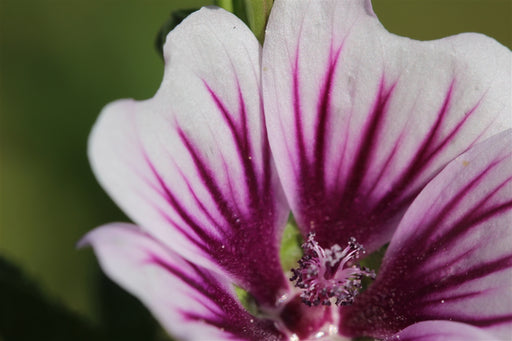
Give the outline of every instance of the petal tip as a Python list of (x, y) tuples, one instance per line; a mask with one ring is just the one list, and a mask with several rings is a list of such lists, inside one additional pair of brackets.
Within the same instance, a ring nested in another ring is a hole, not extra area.
[(91, 244), (88, 239), (88, 234), (87, 234), (81, 238), (77, 243), (76, 241), (75, 248), (79, 250), (87, 247), (91, 245)]
[(377, 16), (373, 9), (372, 1), (370, 0), (365, 0), (364, 5), (365, 11), (366, 9), (367, 14), (373, 17), (377, 17)]

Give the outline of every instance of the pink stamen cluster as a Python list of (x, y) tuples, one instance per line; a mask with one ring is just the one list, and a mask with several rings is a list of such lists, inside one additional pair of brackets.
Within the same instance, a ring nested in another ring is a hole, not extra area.
[(354, 264), (354, 259), (359, 258), (359, 255), (364, 252), (362, 245), (356, 242), (355, 238), (350, 238), (348, 245), (344, 250), (337, 244), (328, 249), (323, 248), (314, 240), (315, 234), (310, 232), (307, 240), (302, 246), (304, 253), (303, 257), (298, 261), (299, 267), (291, 270), (293, 275), (289, 280), (296, 281), (295, 286), (304, 290), (300, 297), (307, 306), (327, 305), (331, 305), (331, 298), (335, 298), (335, 305), (348, 305), (352, 303), (362, 286), (361, 278), (366, 277), (375, 278), (375, 272), (367, 268)]

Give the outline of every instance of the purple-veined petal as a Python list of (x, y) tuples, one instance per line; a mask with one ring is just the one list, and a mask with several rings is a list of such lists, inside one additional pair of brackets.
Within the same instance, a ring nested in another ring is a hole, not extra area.
[(512, 126), (511, 105), (511, 52), (492, 39), (478, 34), (464, 34), (435, 41), (420, 42), (388, 33), (377, 20), (369, 0), (276, 0), (270, 17), (263, 49), (262, 77), (266, 119), (272, 151), (286, 195), (303, 234), (315, 231), (318, 242), (325, 247), (335, 244), (345, 245), (352, 236), (370, 252), (389, 241), (404, 210), (424, 186), (451, 160), (477, 142)]
[(255, 318), (245, 310), (237, 299), (232, 286), (222, 277), (202, 267), (189, 262), (152, 237), (133, 225), (117, 223), (97, 228), (84, 237), (80, 245), (92, 245), (102, 267), (106, 274), (125, 289), (139, 298), (152, 312), (166, 330), (173, 335), (185, 340), (279, 340), (283, 337), (276, 331), (272, 321)]
[(480, 329), (463, 323), (446, 321), (425, 321), (410, 326), (389, 338), (386, 338), (385, 341), (481, 341), (488, 340), (486, 341), (496, 340), (496, 338)]
[(99, 181), (119, 206), (140, 226), (187, 259), (201, 265), (230, 274), (238, 285), (251, 292), (260, 303), (271, 305), (289, 286), (282, 272), (278, 255), (280, 239), (289, 211), (271, 159), (262, 110), (260, 84), (260, 46), (250, 30), (235, 16), (221, 9), (205, 8), (190, 16), (169, 34), (164, 49), (166, 63), (164, 78), (155, 97), (145, 101), (121, 100), (108, 105), (101, 114), (90, 136), (89, 153), (93, 169)]
[(386, 337), (416, 322), (428, 320), (446, 320), (462, 322), (484, 329), (496, 337), (509, 340), (512, 334), (512, 128), (477, 145), (453, 161), (428, 184), (409, 208), (391, 240), (376, 280), (369, 288), (357, 297), (353, 305), (342, 309), (342, 329), (346, 334), (367, 335), (378, 337)]

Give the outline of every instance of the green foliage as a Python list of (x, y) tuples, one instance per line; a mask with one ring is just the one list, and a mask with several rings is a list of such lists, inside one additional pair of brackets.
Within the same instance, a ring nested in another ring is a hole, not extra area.
[(238, 17), (248, 25), (249, 25), (247, 14), (246, 1), (244, 0), (215, 0), (214, 2), (215, 6), (221, 7), (222, 8), (234, 14)]
[(215, 5), (225, 9), (233, 13), (246, 23), (256, 36), (261, 43), (263, 43), (266, 24), (268, 19), (273, 2), (273, 0), (216, 0)]
[(36, 284), (26, 276), (15, 266), (0, 256), (0, 335), (4, 341), (31, 341), (35, 340), (62, 341), (74, 340), (79, 341), (106, 340), (100, 332), (92, 327), (89, 323), (75, 313), (43, 296), (42, 292)]
[(245, 5), (247, 10), (247, 14), (249, 26), (260, 42), (263, 43), (265, 33), (265, 29), (272, 5), (273, 5), (273, 0), (245, 0)]
[(301, 246), (303, 242), (302, 236), (292, 215), (291, 214), (284, 231), (281, 243), (280, 254), (280, 258), (283, 269), (285, 272), (297, 266), (297, 261), (302, 257), (303, 253)]
[(102, 275), (98, 279), (98, 285), (99, 325), (91, 323), (83, 317), (43, 294), (43, 292), (35, 282), (27, 277), (17, 266), (0, 257), (0, 341), (32, 341), (36, 340), (53, 341), (141, 341), (158, 341), (169, 340), (160, 330), (156, 322), (140, 302)]
[(381, 265), (383, 257), (384, 257), (386, 251), (389, 244), (386, 244), (378, 250), (370, 254), (366, 257), (362, 259), (361, 258), (360, 265), (364, 266), (373, 270), (377, 273)]
[(235, 290), (235, 292), (240, 302), (245, 309), (254, 316), (256, 316), (259, 314), (259, 310), (255, 300), (253, 296), (248, 292), (240, 287), (235, 285), (233, 285)]
[(248, 25), (249, 25), (249, 21), (247, 15), (246, 1), (244, 0), (233, 0), (233, 13)]
[[(378, 274), (382, 261), (386, 251), (389, 244), (386, 244), (378, 250), (372, 253), (359, 261), (360, 265), (368, 268), (374, 271)], [(368, 277), (362, 277), (362, 291), (366, 290), (368, 287), (374, 280)], [(366, 339), (361, 339), (363, 341)]]

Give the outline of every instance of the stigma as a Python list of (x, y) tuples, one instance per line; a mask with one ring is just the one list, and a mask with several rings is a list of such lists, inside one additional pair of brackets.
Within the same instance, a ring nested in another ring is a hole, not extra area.
[(295, 282), (295, 286), (302, 289), (301, 298), (304, 303), (309, 306), (313, 306), (324, 305), (329, 306), (333, 303), (337, 305), (350, 305), (361, 289), (363, 277), (375, 278), (375, 272), (365, 267), (361, 267), (354, 262), (365, 252), (361, 244), (357, 243), (354, 237), (349, 239), (347, 245), (343, 250), (337, 243), (328, 249), (322, 248), (315, 240), (315, 233), (310, 233), (307, 240), (302, 246), (304, 254), (302, 258), (298, 261), (298, 268), (291, 269), (293, 276), (289, 279)]

